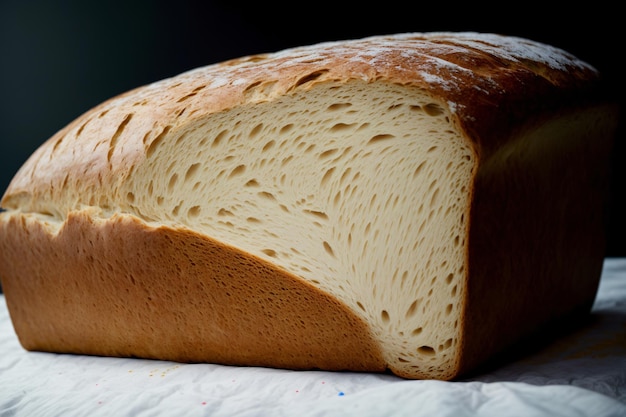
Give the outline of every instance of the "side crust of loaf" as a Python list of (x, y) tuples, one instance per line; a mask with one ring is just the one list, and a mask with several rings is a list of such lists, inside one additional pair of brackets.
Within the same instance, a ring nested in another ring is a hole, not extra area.
[(603, 105), (571, 113), (565, 113), (521, 133), (482, 164), (475, 182), (469, 249), (469, 275), (464, 333), (463, 365), (468, 371), (491, 358), (490, 352), (500, 352), (522, 341), (529, 345), (540, 346), (542, 340), (549, 340), (554, 329), (570, 328), (590, 311), (599, 283), (605, 252), (606, 211), (609, 185), (612, 142), (617, 118), (615, 106)]

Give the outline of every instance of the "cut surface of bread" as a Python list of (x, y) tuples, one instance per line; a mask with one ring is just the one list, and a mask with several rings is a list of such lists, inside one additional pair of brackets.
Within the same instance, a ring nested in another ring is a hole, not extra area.
[(215, 64), (140, 88), (112, 99), (82, 115), (39, 148), (16, 175), (1, 203), (6, 211), (0, 214), (0, 277), (17, 333), (25, 349), (285, 368), (391, 372), (406, 378), (454, 379), (542, 326), (591, 307), (602, 263), (603, 215), (611, 141), (617, 118), (614, 107), (597, 94), (595, 69), (562, 51), (523, 39), (476, 33), (398, 34), (316, 45)]

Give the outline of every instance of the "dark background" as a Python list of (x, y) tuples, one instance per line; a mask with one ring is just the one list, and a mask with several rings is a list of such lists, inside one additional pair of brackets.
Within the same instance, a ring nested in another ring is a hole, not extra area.
[[(282, 3), (282, 7), (263, 1), (242, 6), (238, 3), (223, 1), (183, 1), (173, 2), (140, 0), (93, 2), (86, 1), (0, 0), (0, 193), (4, 192), (15, 172), (38, 145), (86, 110), (119, 93), (197, 67), (236, 57), (319, 42), (401, 32), (446, 31), (468, 30), (522, 36), (563, 48), (592, 64), (613, 84), (616, 96), (623, 95), (621, 27), (623, 20), (616, 6), (600, 2), (585, 3), (583, 7), (552, 7), (550, 3), (504, 2), (482, 7), (479, 2), (466, 2), (461, 5), (449, 2), (373, 3)], [(623, 127), (616, 146), (607, 256), (626, 256), (625, 204), (617, 198), (623, 188), (625, 159)]]

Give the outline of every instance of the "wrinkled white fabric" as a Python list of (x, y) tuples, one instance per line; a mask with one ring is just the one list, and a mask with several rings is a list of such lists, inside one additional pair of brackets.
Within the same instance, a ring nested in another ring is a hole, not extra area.
[(564, 336), (540, 351), (482, 374), (456, 382), (404, 380), (390, 375), (320, 372), (300, 372), (260, 368), (232, 367), (207, 364), (180, 364), (171, 362), (52, 354), (26, 351), (21, 348), (11, 324), (4, 297), (0, 296), (0, 416), (37, 417), (88, 417), (209, 416), (336, 416), (381, 417), (388, 416), (489, 417), (515, 416), (526, 417), (626, 417), (626, 258), (609, 258), (605, 262), (601, 284), (590, 322), (573, 333)]

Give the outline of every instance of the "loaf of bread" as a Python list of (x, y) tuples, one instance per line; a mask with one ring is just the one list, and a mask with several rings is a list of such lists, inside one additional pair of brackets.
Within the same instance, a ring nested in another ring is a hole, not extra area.
[(281, 368), (389, 372), (405, 378), (452, 380), (475, 370), (512, 346), (588, 314), (594, 300), (604, 256), (606, 206), (611, 150), (618, 114), (594, 68), (561, 49), (524, 39), (490, 33), (404, 33), (317, 44), (202, 67), (119, 95), (86, 112), (45, 142), (19, 170), (3, 196), (0, 218), (0, 277), (16, 333), (25, 350)]

